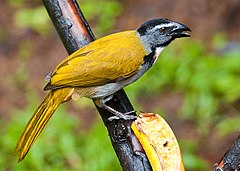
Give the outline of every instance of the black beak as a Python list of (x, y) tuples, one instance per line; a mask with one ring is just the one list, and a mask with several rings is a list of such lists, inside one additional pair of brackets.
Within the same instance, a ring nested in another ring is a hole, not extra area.
[(176, 24), (168, 34), (174, 37), (175, 38), (188, 37), (192, 36), (188, 33), (186, 32), (191, 32), (191, 29), (184, 25), (180, 23), (176, 23)]

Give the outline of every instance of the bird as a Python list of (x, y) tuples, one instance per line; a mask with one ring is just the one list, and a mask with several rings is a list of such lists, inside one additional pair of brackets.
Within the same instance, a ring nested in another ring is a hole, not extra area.
[(136, 118), (128, 113), (122, 113), (105, 104), (105, 103), (111, 99), (114, 93), (137, 80), (154, 65), (158, 57), (165, 47), (177, 38), (190, 37), (190, 28), (183, 24), (164, 18), (155, 18), (146, 21), (135, 30), (131, 30), (114, 33), (98, 39), (83, 47), (73, 53), (67, 57), (55, 67), (55, 68), (47, 77), (48, 82), (44, 88), (45, 91), (49, 91), (41, 103), (35, 111), (33, 115), (27, 124), (19, 139), (14, 152), (19, 155), (18, 162), (22, 161), (40, 134), (59, 105), (72, 99), (76, 100), (83, 96), (94, 100), (96, 105), (114, 114), (113, 118), (108, 119), (111, 120), (116, 119), (123, 119), (127, 120)]

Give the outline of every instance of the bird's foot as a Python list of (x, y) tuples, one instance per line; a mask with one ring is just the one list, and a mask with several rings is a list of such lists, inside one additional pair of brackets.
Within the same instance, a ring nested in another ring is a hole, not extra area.
[(135, 113), (135, 111), (134, 110), (127, 112), (124, 113), (120, 112), (105, 104), (105, 102), (110, 100), (111, 98), (112, 100), (112, 96), (108, 96), (108, 97), (101, 99), (95, 99), (95, 103), (100, 107), (108, 111), (114, 115), (114, 116), (109, 117), (108, 120), (110, 121), (122, 119), (125, 120), (133, 120), (137, 118), (137, 116), (133, 115), (129, 115)]
[(116, 111), (112, 114), (115, 114), (115, 116), (112, 116), (107, 119), (110, 121), (122, 119), (125, 120), (134, 120), (138, 117), (134, 115), (129, 115), (136, 112), (134, 110), (132, 111), (123, 113)]

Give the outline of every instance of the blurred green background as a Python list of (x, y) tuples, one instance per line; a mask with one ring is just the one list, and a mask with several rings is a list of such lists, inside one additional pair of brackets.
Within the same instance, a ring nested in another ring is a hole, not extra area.
[[(96, 36), (100, 37), (111, 33), (129, 29), (135, 29), (145, 20), (156, 17), (164, 17), (184, 23), (192, 29), (192, 38), (177, 40), (166, 48), (153, 68), (142, 78), (125, 89), (136, 110), (141, 111), (160, 113), (172, 127), (177, 137), (181, 147), (185, 164), (187, 171), (202, 171), (211, 170), (213, 164), (218, 162), (240, 132), (240, 39), (240, 1), (234, 0), (229, 1), (207, 0), (198, 0), (194, 1), (188, 0), (141, 0), (137, 1), (131, 0), (78, 0), (80, 5)], [(121, 170), (120, 166), (109, 140), (106, 130), (91, 101), (83, 98), (76, 102), (70, 102), (61, 106), (57, 111), (23, 162), (17, 164), (17, 158), (14, 154), (15, 145), (26, 123), (45, 94), (42, 89), (45, 83), (44, 78), (67, 54), (40, 0), (8, 0), (1, 1), (0, 10), (0, 95), (0, 122), (1, 126), (0, 133), (0, 170), (7, 171), (44, 170), (113, 171)]]

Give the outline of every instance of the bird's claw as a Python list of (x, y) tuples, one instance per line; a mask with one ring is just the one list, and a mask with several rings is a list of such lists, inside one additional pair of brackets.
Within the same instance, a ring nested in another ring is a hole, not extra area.
[(131, 111), (129, 112), (119, 114), (121, 115), (115, 116), (117, 115), (109, 117), (108, 120), (110, 121), (122, 119), (125, 120), (134, 120), (138, 117), (134, 115), (128, 115), (133, 113), (136, 111)]

